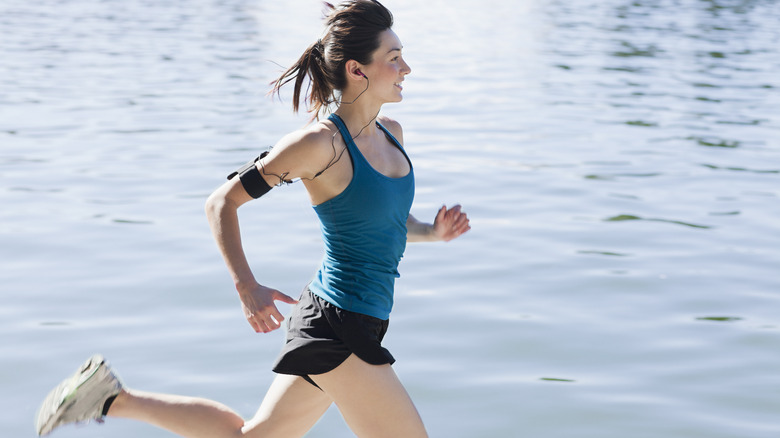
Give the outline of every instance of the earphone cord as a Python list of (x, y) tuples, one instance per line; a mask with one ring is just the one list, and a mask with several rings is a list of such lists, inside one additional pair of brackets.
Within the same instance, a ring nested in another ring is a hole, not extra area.
[(357, 97), (350, 102), (340, 102), (340, 105), (347, 105), (352, 104), (367, 91), (370, 85), (370, 82), (367, 76), (363, 75), (367, 82), (366, 88), (360, 93), (359, 93)]
[[(341, 151), (337, 153), (335, 143), (335, 139), (339, 131), (338, 131), (333, 134), (331, 141), (331, 145), (333, 150), (333, 157), (325, 167), (311, 178), (305, 177), (300, 177), (299, 180), (313, 180), (326, 171), (341, 159), (345, 150), (347, 149), (346, 142)], [(290, 184), (295, 181), (285, 179), (289, 172), (286, 172), (281, 175), (266, 172), (266, 171), (261, 161), (261, 167), (264, 175), (278, 177), (280, 181), (277, 186), (284, 184)], [(364, 77), (367, 82), (366, 88), (354, 99), (350, 102), (342, 102), (341, 105), (347, 105), (352, 104), (367, 91), (370, 85), (369, 79), (365, 76)], [(365, 128), (367, 128), (378, 117), (379, 113), (378, 111), (377, 113), (355, 136), (350, 139), (353, 141), (360, 136)]]

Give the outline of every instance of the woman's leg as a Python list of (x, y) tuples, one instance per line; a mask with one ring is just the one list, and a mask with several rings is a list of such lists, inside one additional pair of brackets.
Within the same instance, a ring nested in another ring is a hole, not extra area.
[(322, 391), (300, 377), (288, 375), (279, 374), (273, 382), (256, 414), (251, 420), (247, 421), (243, 429), (244, 436), (252, 438), (301, 437), (307, 433), (321, 417), (332, 403), (332, 399)]
[(107, 416), (135, 419), (163, 428), (184, 437), (199, 438), (261, 437), (265, 438), (280, 437), (299, 437), (306, 433), (327, 409), (331, 402), (329, 397), (309, 383), (297, 376), (277, 375), (255, 417), (246, 423), (240, 416), (226, 406), (216, 402), (200, 398), (160, 394), (131, 390), (122, 391), (111, 406)]
[(376, 366), (366, 363), (353, 354), (347, 360), (334, 370), (324, 374), (310, 376), (335, 402), (346, 422), (359, 438), (423, 438), (427, 436), (423, 423), (411, 399), (389, 364)]

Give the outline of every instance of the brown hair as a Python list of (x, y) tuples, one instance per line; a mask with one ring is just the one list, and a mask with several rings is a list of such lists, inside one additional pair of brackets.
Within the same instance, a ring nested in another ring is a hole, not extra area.
[(321, 110), (336, 101), (335, 91), (343, 90), (347, 83), (345, 65), (347, 61), (354, 60), (363, 65), (372, 63), (371, 55), (380, 46), (380, 34), (393, 26), (393, 17), (391, 12), (376, 0), (353, 0), (340, 4), (338, 8), (326, 2), (328, 13), (326, 17), (326, 31), (322, 38), (308, 47), (294, 65), (289, 68), (276, 80), (272, 82), (273, 88), (271, 93), (279, 93), (281, 87), (294, 80), (293, 108), (295, 112), (299, 110), (302, 86), (306, 75), (311, 82), (304, 98), (308, 111), (313, 113), (313, 119), (318, 118)]

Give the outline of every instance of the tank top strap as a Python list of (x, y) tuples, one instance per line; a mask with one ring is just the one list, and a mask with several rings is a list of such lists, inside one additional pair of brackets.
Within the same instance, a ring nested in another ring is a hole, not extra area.
[(344, 122), (337, 114), (333, 113), (327, 118), (330, 120), (337, 126), (341, 135), (351, 154), (354, 154), (354, 149), (356, 146), (349, 131)]
[(410, 166), (410, 168), (413, 168), (411, 161), (409, 157), (401, 144), (389, 130), (379, 122), (376, 122), (377, 126), (383, 131), (387, 138), (391, 140), (391, 141), (402, 153), (406, 159)]
[(389, 138), (397, 148), (398, 148), (406, 155), (403, 147), (400, 143), (395, 137), (385, 126), (378, 122), (376, 122), (377, 126), (383, 131), (387, 138)]
[[(332, 121), (337, 127), (344, 140), (353, 163), (353, 170), (355, 167), (355, 161), (356, 159), (360, 161), (361, 165), (371, 166), (357, 147), (343, 120), (337, 114), (333, 113), (327, 118)], [(408, 162), (411, 168), (412, 164), (410, 159), (403, 147), (391, 132), (379, 122), (375, 122), (376, 124), (390, 141), (396, 147), (400, 150)]]

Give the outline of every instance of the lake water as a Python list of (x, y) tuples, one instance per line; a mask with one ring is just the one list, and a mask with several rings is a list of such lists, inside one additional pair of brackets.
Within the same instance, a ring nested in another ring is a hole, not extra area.
[[(405, 83), (405, 101), (383, 110), (404, 124), (406, 147), (415, 164), (418, 188), (413, 214), (429, 221), (441, 203), (462, 203), (472, 219), (472, 232), (448, 244), (410, 244), (403, 262), (387, 345), (398, 360), (395, 367), (413, 397), (433, 437), (658, 438), (767, 438), (780, 436), (780, 139), (780, 4), (771, 0), (620, 0), (430, 1), (388, 0), (412, 73)], [(34, 412), (45, 393), (93, 352), (103, 352), (132, 387), (214, 398), (251, 417), (274, 375), (268, 370), (284, 339), (281, 332), (257, 336), (248, 326), (204, 218), (203, 202), (225, 175), (307, 120), (267, 96), (269, 82), (320, 34), (320, 4), (315, 1), (3, 0), (0, 5), (0, 426), (2, 437), (32, 437)], [(240, 210), (248, 256), (262, 282), (296, 295), (314, 272), (323, 253), (317, 223), (300, 183), (277, 190)], [(129, 421), (112, 420), (101, 426), (63, 428), (56, 437), (169, 437), (168, 433)], [(313, 438), (353, 436), (333, 409), (307, 436)]]

